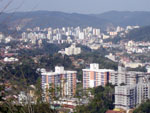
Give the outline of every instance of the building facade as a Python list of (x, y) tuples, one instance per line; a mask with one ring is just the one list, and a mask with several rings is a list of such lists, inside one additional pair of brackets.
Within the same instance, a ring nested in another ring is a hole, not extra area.
[(126, 68), (124, 67), (119, 66), (118, 69), (118, 71), (114, 71), (111, 75), (111, 78), (109, 82), (113, 85), (119, 85), (123, 84), (128, 85), (132, 85), (140, 83), (148, 83), (149, 81), (149, 77), (150, 77), (148, 73), (144, 72), (129, 71), (126, 71)]
[(143, 102), (147, 100), (148, 99), (150, 99), (150, 83), (146, 83), (148, 84), (137, 84), (133, 85), (117, 86), (115, 88), (115, 108), (120, 108), (125, 110), (132, 109), (139, 105)]
[(84, 89), (93, 88), (99, 86), (105, 86), (109, 81), (111, 77), (111, 72), (113, 72), (113, 70), (103, 69), (99, 69), (99, 64), (90, 64), (90, 69), (85, 69), (81, 70), (83, 71), (83, 87)]
[(65, 54), (69, 56), (70, 55), (77, 55), (81, 53), (81, 48), (80, 47), (76, 47), (75, 43), (74, 45), (73, 43), (70, 47), (66, 48), (65, 49)]
[[(75, 71), (68, 71), (64, 70), (64, 67), (56, 66), (55, 68), (55, 72), (43, 72), (42, 75), (42, 87), (44, 96), (47, 101), (50, 99), (49, 96), (50, 95), (55, 95), (56, 97), (60, 96), (63, 97), (67, 96), (67, 97), (69, 96), (70, 97), (75, 95), (76, 91), (76, 80), (77, 72)], [(53, 88), (53, 92), (47, 92), (47, 90), (52, 90)], [(50, 94), (51, 93), (53, 94)]]

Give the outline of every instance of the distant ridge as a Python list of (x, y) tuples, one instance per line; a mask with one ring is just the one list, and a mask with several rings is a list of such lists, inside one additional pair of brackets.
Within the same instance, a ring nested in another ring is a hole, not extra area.
[(150, 12), (138, 11), (134, 12), (124, 11), (113, 11), (107, 12), (100, 14), (85, 14), (71, 13), (67, 13), (55, 11), (37, 11), (33, 12), (24, 12), (8, 13), (4, 13), (0, 15), (0, 24), (4, 23), (5, 24), (10, 27), (13, 28), (19, 25), (20, 26), (24, 28), (32, 27), (31, 28), (38, 26), (42, 28), (49, 27), (55, 27), (53, 28), (62, 27), (68, 27), (70, 26), (75, 27), (79, 26), (83, 27), (90, 26), (98, 28), (105, 29), (108, 27), (120, 26), (135, 25), (143, 26), (150, 25)]
[(114, 25), (125, 26), (130, 25), (134, 25), (145, 26), (150, 25), (150, 12), (144, 11), (132, 11), (134, 12), (128, 11), (108, 11), (110, 12), (106, 12), (98, 15), (95, 15), (100, 18), (107, 19), (109, 21)]

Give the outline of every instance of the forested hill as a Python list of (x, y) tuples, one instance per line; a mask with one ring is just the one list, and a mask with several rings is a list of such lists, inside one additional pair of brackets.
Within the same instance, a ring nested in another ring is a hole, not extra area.
[(110, 24), (109, 21), (94, 16), (83, 14), (72, 13), (68, 13), (52, 11), (37, 11), (33, 12), (26, 12), (8, 13), (3, 13), (0, 17), (0, 22), (6, 21), (4, 22), (7, 23), (8, 26), (15, 27), (19, 25), (20, 26), (24, 28), (30, 27), (31, 28), (36, 27), (38, 26), (42, 28), (49, 27), (57, 28), (58, 27), (75, 27), (79, 26), (83, 27), (90, 26), (96, 27), (98, 28), (108, 26)]
[(86, 14), (72, 13), (68, 13), (53, 11), (35, 11), (33, 12), (25, 12), (7, 13), (2, 13), (0, 16), (0, 24), (5, 23), (10, 27), (13, 27), (20, 26), (24, 28), (32, 27), (30, 28), (36, 27), (38, 26), (42, 28), (49, 27), (57, 28), (58, 27), (70, 27), (68, 26), (75, 27), (79, 26), (84, 27), (90, 26), (94, 27), (104, 29), (108, 27), (120, 26), (135, 25), (143, 26), (150, 25), (150, 12), (146, 12), (140, 11), (136, 12), (122, 11), (113, 11), (107, 12), (100, 14)]
[(95, 15), (95, 16), (105, 19), (108, 21), (109, 21), (114, 25), (119, 26), (117, 25), (122, 26), (126, 26), (131, 25), (135, 26), (133, 25), (145, 26), (150, 25), (150, 12), (142, 11), (132, 11), (134, 12), (128, 11), (108, 11), (110, 12), (101, 13), (103, 14)]
[(150, 26), (145, 26), (147, 27), (142, 27), (138, 29), (131, 30), (126, 36), (127, 39), (137, 41), (150, 41)]

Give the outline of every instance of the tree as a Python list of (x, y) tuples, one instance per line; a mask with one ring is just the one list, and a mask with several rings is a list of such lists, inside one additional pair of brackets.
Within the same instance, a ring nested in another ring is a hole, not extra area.
[(5, 101), (3, 100), (5, 87), (4, 85), (0, 85), (0, 101)]
[(143, 103), (137, 108), (132, 112), (134, 113), (150, 113), (150, 100), (147, 100), (147, 101)]
[(107, 87), (104, 87), (100, 86), (93, 89), (92, 90), (92, 94), (94, 95), (94, 99), (92, 99), (88, 105), (77, 106), (76, 111), (78, 113), (104, 113), (109, 109), (113, 109), (114, 107), (113, 102), (114, 104), (114, 86), (113, 86), (109, 84), (107, 85), (105, 86)]

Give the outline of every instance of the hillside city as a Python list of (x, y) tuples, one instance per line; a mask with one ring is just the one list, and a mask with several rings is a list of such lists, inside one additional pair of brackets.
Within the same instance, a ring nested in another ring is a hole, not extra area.
[[(6, 34), (0, 31), (0, 76), (0, 104), (2, 105), (6, 101), (12, 103), (17, 106), (35, 105), (38, 103), (49, 103), (50, 105), (51, 112), (60, 112), (67, 113), (65, 112), (88, 113), (95, 113), (99, 111), (101, 113), (136, 113), (135, 109), (150, 98), (150, 41), (137, 41), (127, 38), (127, 35), (134, 30), (142, 28), (139, 26), (131, 26), (129, 25), (125, 27), (117, 26), (112, 29), (102, 30), (98, 28), (90, 27), (82, 27), (42, 28), (38, 27), (32, 28), (28, 28), (24, 30), (19, 26), (17, 26), (15, 31), (11, 34)], [(91, 109), (90, 106), (94, 106)]]

